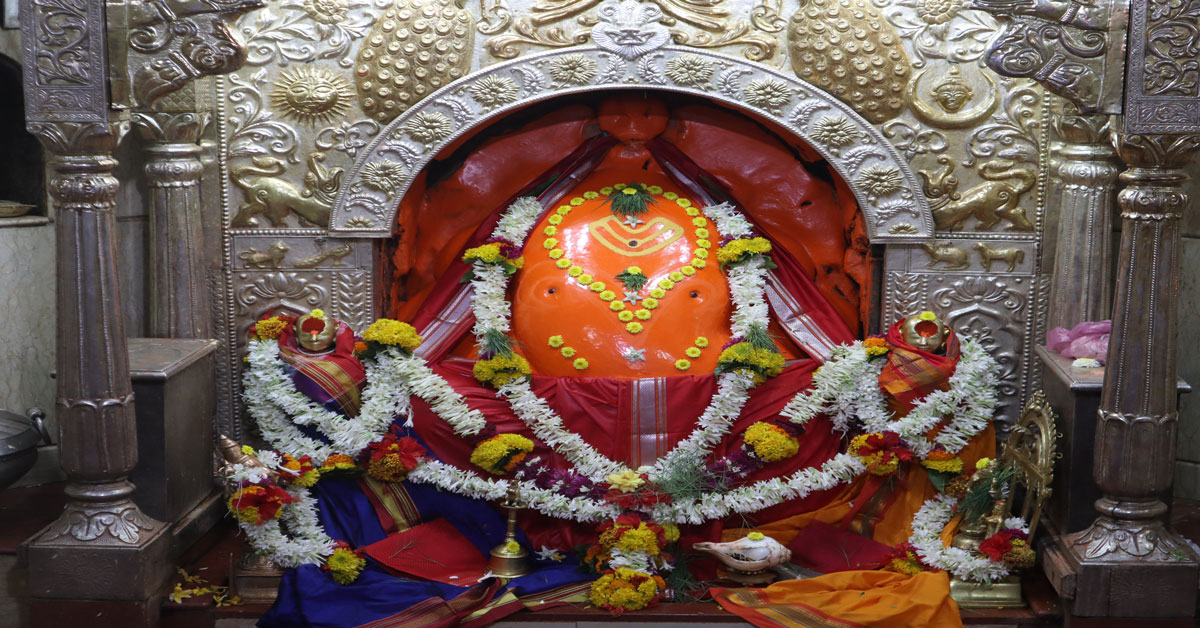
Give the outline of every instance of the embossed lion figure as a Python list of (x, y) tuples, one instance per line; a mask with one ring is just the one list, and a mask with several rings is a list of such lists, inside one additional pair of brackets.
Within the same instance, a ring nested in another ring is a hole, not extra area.
[(341, 168), (325, 168), (319, 163), (326, 158), (323, 154), (314, 152), (309, 155), (308, 162), (309, 171), (304, 178), (305, 187), (301, 191), (295, 185), (279, 176), (285, 173), (286, 167), (284, 163), (272, 157), (256, 157), (251, 164), (232, 168), (230, 175), (232, 182), (244, 192), (245, 201), (239, 205), (237, 213), (230, 224), (234, 227), (255, 227), (260, 226), (256, 216), (263, 215), (275, 227), (285, 227), (287, 215), (294, 212), (299, 218), (302, 226), (328, 227), (334, 196), (340, 184), (343, 172)]

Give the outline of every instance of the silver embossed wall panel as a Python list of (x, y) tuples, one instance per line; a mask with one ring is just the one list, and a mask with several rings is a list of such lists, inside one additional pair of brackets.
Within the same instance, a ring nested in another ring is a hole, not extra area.
[[(711, 94), (769, 117), (774, 106), (788, 129), (787, 116), (803, 100), (803, 90), (789, 92), (789, 102), (772, 106), (768, 83), (809, 84), (839, 98), (894, 147), (889, 153), (907, 164), (897, 202), (924, 194), (929, 206), (913, 215), (877, 213), (875, 241), (894, 240), (885, 254), (884, 324), (905, 312), (930, 307), (948, 316), (961, 331), (983, 335), (1005, 364), (1006, 418), (1011, 419), (1037, 376), (1031, 346), (1042, 337), (1046, 292), (1041, 244), (1045, 222), (1045, 93), (1031, 81), (998, 77), (982, 63), (989, 44), (1001, 31), (990, 14), (969, 9), (967, 0), (807, 0), (800, 9), (777, 0), (649, 0), (636, 9), (640, 29), (654, 31), (651, 47), (689, 46), (700, 63), (677, 61), (690, 51), (634, 56), (621, 75), (584, 48), (622, 58), (619, 45), (596, 34), (622, 19), (622, 6), (595, 0), (485, 0), (461, 5), (449, 0), (277, 0), (236, 22), (235, 31), (250, 45), (246, 66), (215, 81), (224, 225), (220, 311), (228, 348), (226, 381), (235, 387), (245, 326), (274, 301), (296, 310), (321, 306), (359, 326), (375, 316), (372, 243), (345, 235), (380, 236), (388, 224), (370, 212), (355, 214), (349, 200), (357, 192), (385, 209), (396, 202), (428, 148), (459, 130), (457, 120), (529, 95), (527, 81), (534, 80), (541, 95), (620, 81)], [(398, 117), (437, 90), (474, 73), (511, 62), (514, 70), (457, 97), (474, 109), (464, 113), (448, 98), (426, 116), (410, 114), (399, 127)], [(817, 130), (815, 118), (797, 129), (835, 162), (853, 146), (837, 146), (837, 129)], [(532, 54), (577, 47), (521, 70), (519, 61)], [(938, 263), (918, 244), (935, 231), (933, 249), (947, 259)], [(704, 67), (711, 51), (739, 60)], [(872, 204), (861, 181), (852, 181), (865, 205)], [(393, 152), (376, 159), (366, 157), (385, 143)], [(331, 253), (347, 241), (352, 251), (341, 257)]]

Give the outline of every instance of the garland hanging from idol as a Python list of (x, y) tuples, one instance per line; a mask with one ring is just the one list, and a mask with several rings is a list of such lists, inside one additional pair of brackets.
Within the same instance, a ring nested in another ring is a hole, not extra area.
[[(942, 546), (939, 534), (986, 469), (967, 469), (958, 454), (970, 439), (987, 428), (996, 408), (997, 365), (979, 343), (967, 337), (948, 389), (927, 394), (904, 418), (893, 418), (877, 382), (890, 348), (878, 336), (839, 347), (813, 376), (810, 388), (793, 396), (777, 419), (755, 422), (741, 434), (741, 448), (712, 460), (713, 448), (729, 436), (755, 386), (783, 371), (784, 359), (767, 332), (769, 309), (765, 300), (771, 245), (739, 210), (728, 203), (699, 209), (685, 199), (656, 187), (632, 183), (585, 193), (554, 210), (548, 219), (552, 228), (584, 201), (606, 195), (614, 213), (636, 213), (648, 202), (675, 202), (692, 217), (698, 245), (696, 258), (654, 285), (633, 266), (617, 278), (627, 286), (649, 289), (641, 311), (629, 312), (607, 287), (564, 256), (549, 228), (542, 243), (559, 268), (606, 300), (630, 333), (638, 333), (652, 306), (708, 263), (710, 224), (722, 238), (714, 254), (727, 276), (732, 304), (731, 339), (718, 358), (716, 390), (691, 433), (651, 466), (634, 469), (605, 456), (568, 428), (561, 417), (531, 386), (531, 368), (510, 337), (512, 311), (507, 296), (510, 282), (525, 264), (520, 251), (545, 210), (534, 198), (520, 198), (506, 209), (486, 243), (466, 251), (479, 356), (473, 375), (496, 390), (534, 437), (569, 463), (568, 469), (553, 469), (533, 455), (534, 441), (517, 433), (500, 433), (415, 351), (422, 341), (411, 325), (381, 318), (364, 331), (356, 350), (367, 374), (358, 416), (350, 418), (316, 403), (297, 390), (279, 350), (278, 336), (288, 322), (278, 316), (258, 321), (252, 330), (244, 378), (245, 404), (273, 451), (253, 452), (260, 466), (232, 465), (230, 506), (254, 548), (285, 567), (320, 564), (339, 582), (352, 582), (366, 561), (346, 545), (327, 536), (318, 522), (311, 486), (328, 474), (367, 473), (379, 481), (422, 483), (478, 500), (502, 500), (516, 482), (524, 505), (550, 517), (598, 524), (598, 539), (585, 558), (599, 574), (591, 593), (592, 602), (615, 613), (644, 608), (663, 598), (680, 524), (695, 524), (758, 511), (852, 482), (863, 475), (893, 476), (910, 460), (925, 467), (941, 491), (915, 515), (911, 540), (899, 548), (889, 568), (907, 572), (938, 568), (970, 581), (991, 582), (1026, 562), (1024, 524), (1016, 520), (984, 543), (1006, 551), (981, 555)], [(795, 456), (805, 424), (824, 413), (838, 432), (853, 436), (846, 452), (786, 476), (745, 483), (751, 472)], [(412, 397), (427, 403), (435, 415), (474, 447), (469, 461), (476, 469), (462, 469), (433, 458), (408, 432)], [(676, 367), (686, 372), (691, 362), (680, 359)], [(550, 347), (561, 346), (561, 338), (551, 336)], [(696, 348), (707, 346), (707, 338), (696, 338)]]

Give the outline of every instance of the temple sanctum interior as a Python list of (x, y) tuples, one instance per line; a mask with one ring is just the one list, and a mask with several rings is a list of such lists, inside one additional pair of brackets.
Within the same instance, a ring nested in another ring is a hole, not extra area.
[(1200, 399), (1190, 393), (1200, 376), (1200, 212), (1192, 208), (1200, 167), (1200, 0), (387, 0), (4, 0), (0, 33), (0, 254), (4, 376), (0, 385), (0, 628), (325, 628), (694, 626), (711, 628), (1194, 627), (1200, 612)]

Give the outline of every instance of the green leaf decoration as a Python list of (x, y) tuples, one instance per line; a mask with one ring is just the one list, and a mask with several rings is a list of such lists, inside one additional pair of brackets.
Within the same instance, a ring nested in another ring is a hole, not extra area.
[(631, 290), (636, 291), (640, 290), (648, 281), (648, 277), (644, 274), (640, 272), (631, 272), (627, 269), (616, 276), (616, 279), (622, 282), (625, 287)]
[[(649, 211), (649, 205), (656, 204), (652, 196), (648, 193), (643, 185), (637, 182), (632, 182), (622, 189), (612, 191), (602, 205), (611, 203), (611, 211), (614, 215), (621, 216), (640, 215)], [(633, 189), (632, 193), (626, 192)]]

